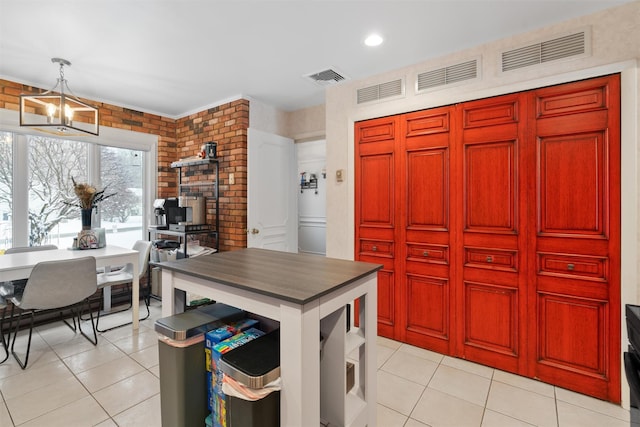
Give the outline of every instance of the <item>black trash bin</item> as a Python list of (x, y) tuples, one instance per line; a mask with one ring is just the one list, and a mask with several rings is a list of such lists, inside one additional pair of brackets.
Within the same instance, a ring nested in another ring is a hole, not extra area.
[(221, 303), (217, 303), (156, 320), (155, 327), (159, 340), (160, 393), (161, 403), (161, 418), (163, 427), (189, 427), (203, 425), (208, 414), (204, 343), (204, 335), (207, 331), (218, 328), (227, 322), (242, 319), (246, 314), (241, 310)]
[[(269, 383), (279, 378), (280, 374), (280, 340), (279, 329), (272, 331), (222, 355), (220, 363), (220, 368), (224, 373), (243, 385), (250, 388), (257, 389), (263, 388)], [(238, 397), (227, 395), (225, 397), (227, 427), (280, 427), (280, 391), (273, 391), (262, 399), (256, 400), (249, 400)]]

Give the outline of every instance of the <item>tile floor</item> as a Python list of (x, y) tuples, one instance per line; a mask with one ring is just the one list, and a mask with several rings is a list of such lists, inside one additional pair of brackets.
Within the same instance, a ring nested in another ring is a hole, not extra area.
[[(160, 303), (154, 301), (151, 318), (141, 323), (140, 331), (134, 334), (129, 326), (101, 334), (97, 348), (59, 322), (40, 327), (34, 335), (28, 370), (22, 371), (12, 358), (0, 366), (0, 427), (63, 426), (124, 426), (147, 427), (160, 426), (159, 372), (156, 335), (153, 329), (153, 321), (160, 316)], [(630, 413), (620, 407), (546, 384), (379, 337), (378, 344), (378, 427), (466, 426), (485, 427), (553, 426), (562, 427), (628, 427)], [(106, 324), (128, 318), (129, 312), (103, 318)]]

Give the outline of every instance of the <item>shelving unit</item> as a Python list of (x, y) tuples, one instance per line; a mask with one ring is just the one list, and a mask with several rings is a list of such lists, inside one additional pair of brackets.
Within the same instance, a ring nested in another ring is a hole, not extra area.
[[(150, 229), (149, 234), (154, 236), (161, 235), (174, 236), (179, 237), (180, 243), (184, 243), (184, 255), (188, 258), (187, 247), (188, 237), (196, 235), (207, 235), (215, 238), (215, 243), (214, 250), (219, 251), (219, 162), (217, 158), (204, 158), (206, 159), (184, 160), (178, 161), (171, 163), (171, 168), (178, 169), (178, 197), (183, 196), (198, 196), (205, 197), (205, 211), (208, 199), (214, 199), (215, 218), (211, 228), (207, 230), (184, 230), (186, 231)], [(209, 165), (213, 166), (213, 173), (215, 177), (213, 181), (193, 181), (183, 182), (183, 169), (196, 167), (203, 165)]]
[[(371, 367), (367, 365), (373, 362), (370, 356), (372, 343), (366, 340), (366, 321), (367, 311), (365, 295), (356, 298), (360, 304), (355, 304), (359, 311), (360, 327), (356, 328), (352, 324), (347, 332), (347, 323), (354, 317), (346, 315), (351, 306), (344, 306), (322, 319), (320, 326), (321, 333), (325, 340), (321, 362), (321, 380), (320, 411), (323, 420), (333, 425), (338, 425), (347, 427), (366, 426), (369, 420), (369, 410), (372, 404), (372, 391), (366, 380)], [(354, 385), (350, 390), (346, 390), (347, 380), (347, 361), (354, 363), (356, 372)]]

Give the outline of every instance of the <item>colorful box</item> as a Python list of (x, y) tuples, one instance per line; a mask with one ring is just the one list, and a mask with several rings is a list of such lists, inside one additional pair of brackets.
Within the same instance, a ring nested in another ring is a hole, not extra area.
[(209, 411), (213, 411), (213, 383), (211, 363), (211, 351), (213, 347), (220, 342), (233, 336), (238, 333), (253, 327), (257, 327), (259, 323), (256, 319), (245, 318), (239, 320), (209, 331), (205, 335), (205, 359), (207, 375), (207, 406)]
[(206, 367), (206, 372), (211, 372), (211, 350), (214, 345), (224, 340), (229, 338), (238, 333), (246, 330), (250, 328), (257, 328), (259, 322), (255, 319), (245, 318), (228, 324), (213, 330), (209, 331), (205, 334), (205, 345)]
[(218, 367), (221, 356), (227, 352), (265, 334), (264, 332), (254, 328), (250, 328), (216, 344), (211, 349), (211, 379), (207, 387), (211, 390), (210, 399), (212, 407), (212, 415), (214, 427), (227, 427), (225, 396), (222, 389), (223, 372)]

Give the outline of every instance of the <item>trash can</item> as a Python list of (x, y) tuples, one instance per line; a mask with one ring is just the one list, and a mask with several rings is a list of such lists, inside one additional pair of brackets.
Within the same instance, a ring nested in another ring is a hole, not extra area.
[(205, 364), (204, 335), (208, 330), (215, 329), (228, 322), (238, 320), (246, 316), (242, 310), (221, 303), (217, 303), (156, 320), (154, 327), (159, 339), (160, 396), (161, 400), (161, 418), (163, 427), (189, 427), (203, 425), (208, 414), (207, 405), (207, 390)]
[[(220, 367), (223, 372), (237, 382), (251, 389), (262, 389), (268, 384), (278, 379), (280, 375), (280, 340), (279, 329), (272, 331), (222, 355), (220, 363)], [(254, 400), (250, 400), (245, 396), (237, 396), (226, 394), (225, 398), (227, 427), (280, 427), (280, 391), (273, 391), (264, 397)]]

